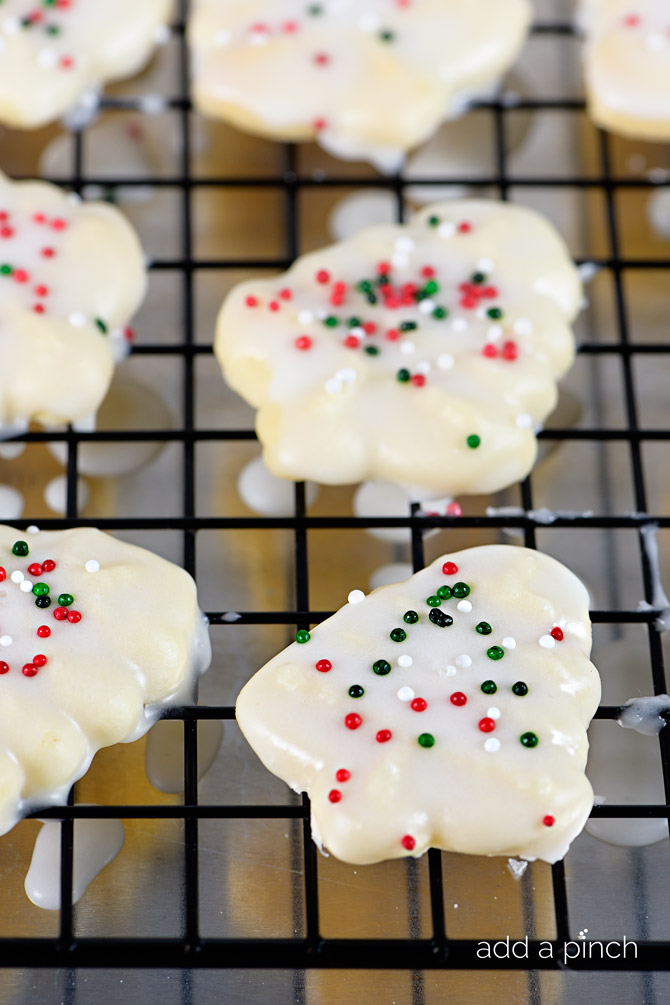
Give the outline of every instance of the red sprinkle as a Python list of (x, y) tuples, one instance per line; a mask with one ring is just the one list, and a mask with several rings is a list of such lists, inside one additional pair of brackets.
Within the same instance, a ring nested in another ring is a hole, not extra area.
[(46, 625), (38, 627), (36, 632), (37, 636), (41, 638), (48, 638), (51, 634), (51, 629)]
[(37, 296), (42, 297), (49, 295), (49, 288), (43, 285), (39, 285), (34, 288), (34, 292)]
[(623, 22), (626, 27), (635, 27), (640, 24), (642, 19), (639, 15), (631, 14), (624, 17)]
[(312, 340), (308, 335), (304, 335), (296, 338), (294, 343), (295, 347), (299, 350), (307, 350), (311, 348), (313, 344)]
[(321, 284), (327, 284), (330, 280), (330, 273), (326, 270), (319, 270), (316, 274), (315, 278), (317, 282)]
[(335, 778), (338, 782), (343, 783), (349, 780), (351, 776), (351, 774), (349, 770), (343, 768), (337, 770)]
[(365, 322), (362, 327), (365, 332), (369, 335), (374, 334), (377, 330), (377, 325), (373, 322)]
[(12, 273), (12, 277), (16, 282), (23, 283), (27, 282), (29, 278), (29, 274), (25, 270), (21, 269), (17, 269)]
[(33, 306), (33, 311), (36, 313), (41, 314), (45, 313), (45, 308), (43, 304), (39, 303), (38, 303), (34, 305)]
[(41, 250), (41, 255), (46, 258), (50, 258), (54, 257), (56, 253), (54, 249), (50, 247), (46, 247)]
[(398, 340), (400, 336), (400, 332), (395, 329), (388, 329), (386, 333), (386, 339), (390, 341), (394, 341)]
[(47, 559), (42, 564), (43, 572), (52, 572), (56, 567), (56, 561)]
[(38, 224), (42, 224), (46, 222), (46, 216), (42, 213), (35, 213), (33, 216), (33, 221)]
[(424, 266), (421, 270), (421, 274), (423, 277), (430, 278), (434, 277), (435, 273), (435, 269), (431, 266)]
[(391, 271), (391, 263), (384, 261), (377, 264), (377, 273), (381, 275), (389, 275)]
[(376, 737), (377, 742), (382, 743), (388, 742), (392, 737), (392, 732), (387, 729), (382, 729), (377, 732)]
[(0, 674), (6, 674), (9, 670), (9, 666), (6, 662), (2, 661), (0, 661)]
[(445, 575), (453, 575), (459, 572), (458, 567), (454, 562), (448, 561), (443, 564), (442, 571)]
[(458, 691), (453, 693), (450, 697), (452, 704), (459, 706), (464, 706), (467, 702), (467, 696), (462, 692)]
[(286, 288), (280, 290), (278, 294), (281, 299), (286, 300), (290, 300), (292, 297), (292, 293), (290, 289)]
[(53, 617), (57, 620), (61, 621), (65, 620), (68, 616), (68, 612), (67, 608), (63, 607), (56, 607), (53, 612)]
[(354, 335), (349, 334), (344, 340), (344, 346), (351, 348), (358, 348), (360, 344), (360, 340)]
[(446, 515), (459, 517), (462, 516), (463, 512), (461, 505), (457, 502), (452, 502), (447, 505), (446, 510)]
[(245, 302), (247, 307), (252, 308), (258, 306), (258, 299), (254, 296), (247, 296)]
[(415, 848), (416, 844), (415, 839), (411, 835), (407, 834), (401, 840), (401, 844), (404, 849), (411, 851)]
[(414, 711), (419, 712), (424, 711), (427, 707), (427, 702), (422, 697), (418, 697), (413, 699), (411, 703), (411, 707)]
[(67, 615), (67, 620), (71, 623), (75, 624), (80, 622), (82, 618), (81, 613), (75, 610), (70, 610)]
[(472, 231), (472, 226), (468, 221), (464, 221), (459, 223), (457, 228), (458, 232), (463, 233), (468, 233)]
[(329, 64), (331, 60), (330, 56), (326, 53), (321, 52), (315, 54), (313, 58), (314, 63), (320, 66), (324, 66)]
[(561, 641), (564, 639), (564, 635), (563, 630), (557, 626), (552, 629), (550, 633), (551, 637), (557, 641)]
[(53, 230), (60, 231), (64, 230), (67, 226), (67, 222), (61, 218), (56, 218), (52, 220), (50, 225)]
[(543, 817), (543, 822), (544, 826), (550, 827), (554, 825), (555, 819), (553, 816), (548, 814)]
[(39, 672), (37, 667), (31, 663), (26, 663), (22, 668), (22, 673), (27, 677), (33, 677)]
[(282, 30), (287, 33), (293, 33), (297, 31), (299, 27), (298, 22), (294, 20), (290, 20), (284, 22), (282, 26)]
[(336, 789), (332, 789), (329, 793), (328, 797), (331, 802), (335, 803), (339, 802), (342, 798), (342, 794), (340, 790)]
[(426, 377), (422, 374), (414, 374), (410, 379), (411, 383), (415, 386), (419, 387), (423, 387), (426, 382)]
[(316, 131), (320, 131), (324, 130), (327, 126), (327, 120), (323, 118), (318, 118), (313, 122), (313, 126)]
[(280, 309), (280, 304), (276, 301), (270, 301), (268, 305), (269, 310), (276, 312)]
[(38, 563), (33, 563), (28, 566), (28, 573), (32, 576), (38, 576), (42, 575), (43, 571), (43, 567)]
[(4, 226), (0, 228), (0, 236), (6, 239), (11, 238), (14, 234), (14, 229), (8, 226)]
[(323, 673), (328, 672), (332, 669), (332, 662), (326, 659), (321, 659), (316, 662), (315, 666), (316, 670)]
[(42, 654), (38, 654), (33, 657), (32, 663), (38, 668), (46, 665), (47, 661), (47, 657)]
[(5, 568), (0, 566), (0, 582), (4, 581), (6, 578), (6, 572)]
[(482, 355), (488, 358), (494, 358), (498, 356), (498, 350), (496, 346), (492, 343), (488, 343), (483, 347), (482, 351)]
[(495, 728), (495, 720), (489, 717), (485, 717), (480, 720), (478, 725), (480, 730), (487, 733), (493, 731)]
[(510, 361), (516, 360), (518, 356), (518, 347), (516, 342), (512, 341), (507, 341), (503, 343), (501, 353), (504, 359)]
[(354, 730), (360, 727), (362, 723), (362, 719), (360, 715), (356, 713), (350, 713), (345, 716), (344, 722), (345, 726), (349, 729)]

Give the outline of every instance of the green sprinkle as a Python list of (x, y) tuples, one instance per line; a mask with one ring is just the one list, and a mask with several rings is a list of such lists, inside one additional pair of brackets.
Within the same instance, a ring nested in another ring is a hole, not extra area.
[[(296, 642), (302, 644), (307, 643), (311, 637), (309, 632), (305, 630), (299, 630), (296, 634)], [(62, 598), (59, 597), (59, 604)]]
[(372, 667), (372, 668), (376, 675), (384, 676), (391, 672), (391, 667), (389, 663), (384, 659), (380, 659), (375, 662)]
[(19, 540), (14, 543), (12, 547), (12, 552), (15, 556), (20, 557), (26, 557), (29, 553), (29, 548), (28, 544), (24, 541)]
[(4, 264), (0, 266), (0, 274), (7, 276), (12, 274), (13, 270), (12, 266), (8, 264)]
[(35, 605), (39, 608), (48, 608), (51, 604), (51, 598), (47, 596), (38, 596), (35, 601)]
[(353, 685), (348, 688), (348, 693), (351, 698), (361, 698), (364, 694), (364, 688), (360, 685)]
[(466, 597), (470, 594), (470, 589), (469, 585), (463, 582), (457, 582), (452, 588), (452, 592), (455, 597), (459, 599), (462, 599)]
[(527, 695), (529, 689), (526, 683), (522, 681), (516, 681), (512, 686), (512, 690), (515, 695), (519, 696), (523, 696)]
[(503, 312), (499, 307), (494, 307), (487, 310), (488, 317), (494, 320), (498, 320), (503, 318)]
[(325, 318), (323, 322), (325, 326), (332, 327), (336, 327), (339, 323), (339, 319), (332, 315)]
[(399, 328), (402, 331), (409, 331), (416, 330), (418, 327), (417, 323), (413, 321), (404, 321), (400, 323)]
[(74, 602), (74, 598), (72, 595), (65, 593), (58, 595), (58, 604), (65, 607), (69, 606)]
[(369, 355), (374, 356), (379, 355), (380, 350), (377, 346), (373, 345), (366, 346), (364, 351)]
[(410, 373), (406, 368), (402, 368), (396, 372), (396, 377), (397, 381), (405, 383), (405, 382), (409, 382), (410, 378)]
[(435, 595), (431, 595), (426, 599), (426, 603), (431, 607), (437, 607), (441, 605), (441, 600), (439, 596)]
[(433, 747), (435, 743), (435, 739), (433, 735), (429, 733), (423, 733), (418, 736), (418, 742), (422, 747), (427, 748)]
[(372, 283), (368, 280), (361, 280), (357, 285), (357, 289), (361, 292), (369, 293), (373, 290)]
[(486, 277), (485, 273), (479, 272), (475, 272), (471, 277), (471, 281), (476, 284), (481, 284), (485, 281)]
[(50, 591), (50, 587), (45, 583), (35, 583), (32, 591), (35, 596), (44, 596), (48, 595)]
[(482, 621), (476, 625), (476, 630), (479, 634), (484, 635), (490, 635), (492, 631), (492, 627), (489, 623)]
[(491, 646), (487, 651), (487, 656), (492, 660), (497, 661), (503, 658), (505, 654), (503, 649), (498, 646)]
[(475, 449), (479, 447), (481, 443), (480, 437), (476, 434), (472, 434), (467, 437), (466, 441), (467, 445), (470, 449)]
[(533, 732), (528, 731), (520, 736), (520, 741), (522, 745), (528, 748), (533, 748), (537, 746), (539, 742), (538, 736)]
[(413, 610), (408, 610), (403, 616), (404, 622), (410, 624), (416, 624), (419, 620), (419, 616), (417, 612)]
[(448, 311), (444, 308), (440, 306), (437, 306), (432, 313), (432, 317), (436, 319), (441, 320), (445, 319), (448, 315)]
[(393, 41), (395, 38), (394, 32), (387, 30), (379, 32), (379, 36), (382, 41), (387, 42)]
[(366, 297), (367, 301), (370, 305), (376, 305), (377, 303), (377, 298), (374, 293), (370, 292), (371, 293), (368, 293)]
[(439, 291), (440, 287), (438, 283), (433, 280), (431, 280), (424, 285), (423, 292), (427, 295), (431, 295)]
[(61, 28), (56, 25), (49, 25), (45, 28), (48, 35), (55, 36), (61, 34)]
[(308, 15), (313, 16), (317, 16), (323, 13), (323, 8), (321, 5), (313, 4), (308, 6), (307, 11)]
[(390, 637), (392, 641), (397, 642), (401, 642), (405, 641), (407, 637), (407, 633), (401, 628), (394, 628), (390, 633)]
[(428, 218), (427, 222), (430, 227), (437, 227), (441, 221), (439, 216), (432, 215)]
[(452, 591), (450, 587), (446, 585), (443, 585), (438, 588), (436, 592), (438, 597), (442, 599), (450, 599), (452, 595)]
[(108, 334), (108, 327), (106, 323), (100, 318), (95, 318), (95, 322), (100, 331), (104, 334)]
[(495, 694), (497, 691), (497, 686), (493, 680), (487, 680), (481, 684), (481, 691), (487, 694)]
[(362, 321), (357, 317), (352, 317), (348, 319), (347, 324), (348, 327), (351, 328), (361, 327)]

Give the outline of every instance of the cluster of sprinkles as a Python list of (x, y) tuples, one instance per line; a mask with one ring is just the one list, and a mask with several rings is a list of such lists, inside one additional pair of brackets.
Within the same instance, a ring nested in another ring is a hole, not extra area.
[(665, 31), (659, 30), (649, 30), (650, 26), (649, 22), (639, 13), (629, 12), (622, 17), (620, 22), (623, 28), (628, 30), (635, 29), (645, 32), (644, 40), (647, 48), (656, 52), (664, 50), (670, 53), (670, 24), (666, 27)]
[[(75, 0), (39, 0), (24, 16), (5, 18), (0, 24), (3, 36), (17, 35), (21, 32), (36, 36), (46, 41), (59, 42), (67, 29), (68, 16), (75, 8)], [(73, 70), (76, 64), (75, 56), (71, 53), (45, 45), (37, 50), (36, 56), (37, 62), (41, 67), (69, 71)], [(0, 37), (0, 51), (7, 45), (4, 39)]]
[[(17, 567), (8, 569), (4, 566), (0, 566), (0, 588), (5, 584), (4, 590), (12, 583), (32, 601), (39, 612), (37, 622), (43, 621), (42, 613), (54, 605), (51, 613), (55, 621), (75, 625), (82, 621), (82, 613), (76, 608), (74, 595), (68, 592), (59, 592), (55, 598), (51, 595), (52, 587), (48, 581), (49, 577), (57, 571), (57, 563), (52, 559), (48, 558), (41, 561), (30, 561), (24, 569)], [(35, 677), (48, 663), (48, 656), (43, 652), (38, 652), (21, 665), (21, 673), (28, 678)], [(30, 557), (30, 547), (25, 540), (16, 540), (12, 546), (11, 553), (13, 559), (26, 560)], [(46, 623), (39, 623), (35, 631), (36, 638), (42, 641), (49, 639), (52, 634), (52, 627)], [(7, 650), (14, 645), (14, 637), (3, 629), (0, 635), (0, 647)], [(87, 572), (97, 572), (101, 566), (97, 560), (91, 559), (84, 564)], [(9, 663), (0, 659), (0, 674), (5, 675), (12, 669)], [(0, 603), (0, 619), (2, 609)], [(17, 665), (22, 662), (19, 658)]]
[[(452, 627), (455, 618), (443, 609), (444, 604), (454, 600), (459, 613), (472, 612), (472, 587), (462, 580), (453, 581), (460, 569), (453, 561), (444, 561), (441, 573), (451, 581), (440, 585), (425, 600), (426, 612), (408, 609), (401, 616), (402, 623), (390, 628), (388, 634), (389, 642), (400, 646), (407, 641), (414, 627), (427, 622), (442, 629)], [(357, 709), (345, 713), (343, 724), (347, 730), (354, 732), (365, 726), (364, 704), (359, 702), (366, 694), (365, 678), (361, 674), (361, 679), (346, 686), (346, 695), (356, 703)], [(493, 735), (502, 716), (501, 708), (489, 704), (484, 715), (476, 721), (476, 729), (486, 737), (482, 748), (488, 753), (497, 753), (501, 748), (501, 741)], [(479, 692), (489, 698), (504, 692), (522, 700), (531, 692), (527, 681), (519, 680), (504, 685), (490, 677), (479, 684)], [(412, 667), (414, 660), (407, 652), (392, 658), (390, 653), (372, 661), (369, 668), (374, 676), (385, 678), (392, 674), (394, 662), (403, 670)], [(404, 684), (397, 689), (397, 698), (419, 716), (440, 699), (418, 696), (410, 685)], [(502, 645), (493, 644), (484, 650), (487, 658), (495, 664), (503, 660), (507, 650), (515, 650), (517, 643), (513, 636), (502, 638)], [(537, 641), (544, 648), (551, 648), (565, 639), (561, 626), (555, 625)], [(428, 751), (437, 745), (439, 737), (429, 731), (416, 731), (416, 745)], [(540, 744), (540, 737), (531, 729), (519, 734), (518, 741), (522, 748), (532, 750)], [(457, 709), (467, 709), (470, 699), (465, 691), (455, 690), (448, 697), (449, 704)], [(496, 632), (490, 621), (480, 620), (474, 626), (475, 636), (487, 638)], [(375, 731), (374, 740), (378, 745), (393, 742), (394, 732), (385, 726)], [(331, 673), (336, 667), (330, 658), (320, 657), (314, 664), (314, 669), (321, 674)], [(400, 837), (401, 846), (408, 851), (414, 850), (417, 841), (411, 834)], [(456, 665), (463, 669), (471, 668), (473, 661), (469, 655), (462, 654), (455, 658)], [(345, 796), (341, 788), (333, 788), (328, 795), (330, 802), (339, 803)], [(349, 604), (359, 604), (365, 597), (361, 590), (353, 590), (349, 595)], [(338, 782), (348, 781), (351, 776), (349, 769), (339, 769), (335, 775)], [(303, 644), (312, 640), (309, 632), (302, 630), (297, 633), (296, 641)], [(543, 826), (550, 827), (555, 823), (554, 815), (546, 814), (542, 819)], [(457, 671), (449, 666), (447, 676)]]

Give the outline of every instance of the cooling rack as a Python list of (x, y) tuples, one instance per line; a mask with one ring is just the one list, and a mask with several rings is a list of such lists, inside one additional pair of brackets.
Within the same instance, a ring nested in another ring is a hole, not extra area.
[[(435, 849), (428, 853), (430, 936), (401, 939), (322, 937), (319, 904), (319, 857), (310, 838), (308, 798), (269, 805), (198, 804), (197, 723), (205, 719), (234, 719), (234, 707), (217, 705), (171, 709), (167, 716), (183, 721), (185, 790), (181, 805), (75, 805), (72, 793), (67, 807), (41, 811), (39, 817), (62, 820), (59, 933), (53, 938), (0, 937), (0, 966), (18, 968), (164, 968), (194, 971), (199, 969), (250, 968), (298, 973), (312, 969), (409, 971), (413, 1002), (425, 1001), (424, 972), (439, 970), (527, 970), (527, 959), (483, 959), (477, 953), (481, 939), (450, 937), (444, 906), (443, 858)], [(155, 257), (149, 268), (176, 273), (180, 285), (182, 330), (179, 343), (134, 344), (133, 354), (177, 357), (182, 371), (182, 423), (179, 428), (117, 432), (30, 432), (18, 438), (25, 442), (67, 442), (67, 509), (63, 518), (39, 519), (45, 529), (65, 529), (85, 522), (78, 515), (78, 452), (85, 442), (149, 441), (177, 443), (182, 451), (181, 511), (169, 517), (109, 517), (95, 521), (102, 530), (117, 531), (171, 530), (181, 533), (184, 568), (196, 577), (196, 536), (202, 531), (276, 529), (292, 532), (294, 543), (295, 607), (284, 611), (248, 610), (231, 625), (224, 611), (208, 610), (212, 633), (237, 630), (238, 625), (283, 625), (307, 628), (332, 612), (309, 609), (308, 548), (312, 531), (403, 527), (411, 534), (413, 566), (418, 570), (424, 565), (424, 533), (434, 528), (517, 529), (527, 547), (536, 548), (538, 530), (547, 526), (535, 513), (533, 475), (520, 485), (521, 512), (495, 515), (426, 516), (413, 506), (405, 517), (308, 516), (303, 484), (296, 485), (294, 513), (291, 517), (199, 516), (196, 505), (196, 447), (200, 444), (255, 440), (253, 429), (199, 427), (196, 421), (197, 357), (213, 350), (195, 339), (196, 275), (205, 270), (288, 267), (300, 250), (299, 199), (307, 189), (384, 187), (395, 194), (398, 218), (402, 218), (408, 179), (401, 174), (390, 178), (314, 175), (301, 171), (295, 146), (284, 147), (284, 170), (264, 178), (196, 175), (192, 170), (193, 130), (185, 29), (187, 0), (182, 0), (179, 20), (173, 27), (179, 46), (180, 90), (165, 101), (180, 123), (180, 167), (175, 176), (100, 178), (84, 171), (87, 126), (75, 133), (71, 175), (52, 179), (80, 194), (90, 185), (130, 185), (169, 190), (179, 194), (180, 250), (174, 258)], [(623, 252), (618, 194), (624, 190), (657, 188), (657, 180), (628, 177), (615, 171), (610, 136), (599, 132), (597, 170), (581, 175), (510, 176), (507, 139), (510, 115), (520, 111), (578, 113), (585, 108), (581, 98), (515, 97), (512, 102), (504, 96), (476, 103), (489, 117), (495, 145), (495, 171), (479, 178), (411, 178), (411, 185), (466, 185), (507, 200), (520, 189), (593, 190), (602, 193), (606, 214), (607, 253), (588, 260), (611, 277), (615, 331), (610, 341), (582, 340), (578, 351), (582, 356), (610, 355), (620, 368), (624, 422), (621, 427), (553, 428), (540, 433), (540, 441), (620, 442), (626, 448), (634, 510), (624, 513), (555, 515), (550, 527), (609, 532), (628, 530), (637, 536), (646, 609), (598, 609), (591, 612), (593, 623), (646, 627), (654, 692), (667, 692), (660, 635), (655, 625), (659, 615), (658, 571), (646, 537), (650, 528), (670, 528), (670, 513), (649, 512), (644, 444), (670, 441), (670, 428), (646, 428), (640, 424), (640, 386), (635, 370), (636, 357), (670, 354), (670, 342), (632, 339), (626, 279), (630, 272), (670, 270), (670, 258), (636, 258)], [(182, 930), (181, 937), (89, 938), (76, 934), (72, 901), (74, 823), (75, 818), (183, 819), (184, 831)], [(304, 927), (297, 938), (213, 938), (200, 933), (199, 825), (205, 820), (296, 820), (302, 836), (295, 891), (304, 908)], [(256, 260), (195, 257), (193, 194), (204, 188), (235, 190), (243, 187), (273, 190), (283, 198), (284, 254)], [(528, 978), (528, 1001), (543, 1001), (536, 971), (561, 968), (559, 947), (574, 936), (564, 861), (550, 869), (556, 950), (550, 959), (538, 958), (538, 939), (530, 942), (532, 970)], [(567, 965), (570, 970), (670, 970), (670, 931), (667, 941), (636, 939), (637, 958), (573, 959)], [(658, 736), (666, 802), (652, 805), (595, 805), (594, 817), (668, 818), (670, 810), (670, 739), (665, 730)], [(556, 39), (573, 34), (570, 22), (536, 22), (532, 33)], [(101, 108), (143, 110), (139, 98), (104, 98)], [(615, 719), (617, 706), (600, 706), (597, 719)], [(28, 518), (16, 524), (22, 528), (34, 521)]]

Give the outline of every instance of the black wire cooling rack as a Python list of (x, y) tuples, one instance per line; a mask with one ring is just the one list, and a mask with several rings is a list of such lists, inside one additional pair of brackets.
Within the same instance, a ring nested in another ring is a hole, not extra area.
[[(168, 716), (183, 720), (185, 784), (183, 805), (80, 805), (41, 811), (40, 817), (62, 820), (60, 925), (55, 938), (0, 938), (0, 965), (14, 967), (260, 968), (299, 971), (311, 968), (433, 970), (527, 969), (527, 960), (478, 958), (478, 940), (450, 938), (445, 922), (441, 853), (432, 849), (428, 854), (432, 934), (431, 938), (385, 939), (322, 938), (320, 932), (317, 855), (310, 836), (309, 799), (290, 805), (199, 805), (197, 782), (197, 720), (234, 718), (233, 706), (173, 708)], [(195, 177), (191, 169), (192, 149), (188, 54), (185, 40), (186, 0), (182, 0), (180, 20), (173, 26), (180, 50), (180, 93), (166, 100), (179, 117), (181, 132), (180, 170), (175, 177), (95, 178), (82, 170), (86, 128), (75, 134), (72, 176), (53, 180), (79, 193), (89, 185), (129, 185), (171, 189), (180, 193), (181, 250), (178, 258), (154, 260), (149, 267), (180, 274), (184, 337), (179, 344), (133, 345), (134, 354), (177, 356), (183, 367), (183, 427), (123, 432), (29, 432), (19, 438), (25, 442), (66, 441), (68, 446), (66, 517), (39, 521), (44, 529), (62, 529), (86, 522), (77, 517), (78, 448), (87, 441), (172, 441), (183, 447), (183, 489), (181, 513), (169, 518), (114, 518), (95, 521), (101, 529), (113, 531), (173, 530), (183, 534), (183, 565), (196, 576), (196, 536), (199, 531), (282, 528), (293, 532), (295, 543), (296, 610), (242, 612), (235, 624), (285, 624), (305, 628), (324, 619), (331, 612), (310, 610), (307, 572), (308, 536), (314, 529), (405, 528), (411, 531), (414, 568), (423, 567), (423, 533), (434, 527), (519, 528), (528, 547), (536, 547), (532, 476), (520, 485), (524, 515), (422, 516), (415, 509), (405, 518), (367, 518), (306, 515), (304, 485), (296, 485), (293, 517), (198, 517), (195, 504), (196, 444), (256, 439), (252, 429), (198, 429), (195, 422), (196, 356), (213, 350), (194, 341), (195, 274), (202, 270), (259, 267), (287, 268), (299, 252), (298, 201), (301, 191), (317, 187), (385, 187), (397, 195), (398, 218), (402, 218), (406, 180), (402, 175), (388, 178), (304, 177), (298, 171), (295, 147), (285, 146), (285, 171), (273, 178)], [(670, 354), (670, 343), (631, 341), (624, 277), (629, 270), (670, 269), (670, 259), (622, 257), (617, 193), (623, 188), (655, 188), (655, 181), (613, 175), (610, 137), (599, 133), (599, 170), (587, 177), (509, 177), (506, 142), (509, 110), (583, 112), (584, 102), (578, 99), (515, 99), (512, 105), (504, 96), (476, 104), (489, 113), (495, 141), (495, 172), (486, 178), (450, 178), (447, 184), (473, 186), (507, 198), (511, 188), (599, 189), (605, 199), (609, 252), (594, 263), (612, 275), (617, 338), (607, 342), (585, 341), (578, 346), (580, 354), (610, 354), (619, 360), (623, 382), (625, 424), (623, 428), (550, 429), (539, 434), (542, 440), (620, 441), (628, 445), (635, 511), (629, 514), (555, 517), (552, 527), (637, 531), (647, 610), (592, 610), (594, 623), (647, 625), (654, 692), (667, 692), (659, 633), (654, 624), (661, 611), (655, 607), (656, 572), (644, 539), (645, 527), (670, 527), (670, 514), (648, 512), (642, 444), (670, 441), (670, 428), (640, 429), (639, 394), (633, 363), (636, 354)], [(74, 818), (176, 818), (184, 821), (183, 933), (181, 938), (84, 938), (74, 934), (72, 899)], [(223, 939), (201, 937), (199, 918), (199, 821), (242, 819), (293, 819), (302, 822), (302, 896), (305, 907), (304, 938)], [(195, 258), (192, 203), (195, 189), (210, 187), (233, 190), (242, 186), (283, 192), (285, 220), (285, 255), (257, 261)], [(670, 970), (670, 936), (668, 942), (637, 940), (637, 959), (576, 959), (567, 966), (577, 970)], [(529, 943), (533, 969), (559, 969), (559, 947), (570, 938), (570, 910), (563, 861), (552, 866), (556, 951), (551, 959), (538, 959), (538, 941)], [(665, 729), (659, 736), (666, 803), (657, 805), (596, 805), (594, 817), (668, 817), (670, 813), (670, 737)], [(571, 24), (535, 23), (533, 33), (551, 36), (571, 35)], [(105, 98), (102, 109), (142, 109), (141, 100)], [(226, 623), (221, 611), (209, 611), (213, 633)], [(617, 707), (602, 706), (596, 718), (611, 719), (617, 716)], [(446, 185), (444, 178), (424, 178), (411, 185)], [(413, 998), (421, 997), (417, 982)], [(23, 528), (33, 521), (16, 521)]]

